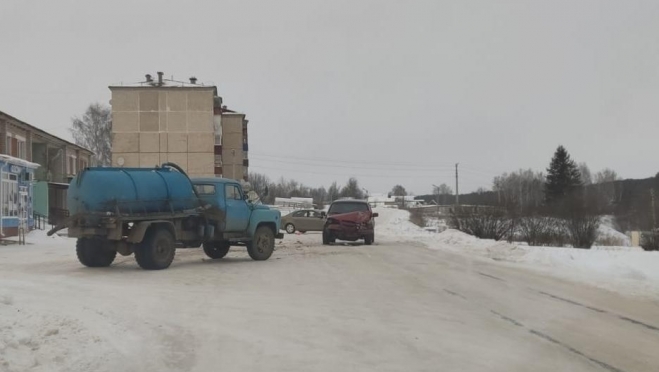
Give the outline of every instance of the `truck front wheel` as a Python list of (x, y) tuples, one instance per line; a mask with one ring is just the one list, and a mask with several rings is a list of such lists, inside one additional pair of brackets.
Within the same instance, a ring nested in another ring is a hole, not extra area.
[(265, 226), (262, 226), (257, 228), (257, 229), (252, 240), (247, 243), (247, 250), (250, 257), (254, 260), (267, 260), (272, 254), (274, 250), (275, 240), (274, 232), (270, 228)]
[(81, 264), (88, 267), (106, 267), (111, 265), (116, 256), (116, 250), (111, 249), (110, 245), (105, 239), (99, 238), (78, 238), (76, 245), (76, 250), (77, 256)]
[(203, 248), (205, 253), (209, 258), (216, 259), (220, 259), (226, 256), (230, 249), (230, 242), (226, 241), (222, 241), (218, 242), (208, 242), (203, 244)]
[(146, 270), (159, 270), (168, 268), (171, 264), (174, 258), (175, 252), (175, 248), (174, 239), (171, 233), (165, 229), (161, 228), (148, 233), (144, 240), (136, 248), (134, 253), (136, 261), (140, 267)]

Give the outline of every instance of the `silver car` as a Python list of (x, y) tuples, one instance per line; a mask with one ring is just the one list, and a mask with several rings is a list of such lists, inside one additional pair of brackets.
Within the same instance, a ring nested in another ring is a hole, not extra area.
[(323, 231), (325, 222), (325, 218), (321, 211), (315, 210), (297, 210), (283, 217), (281, 226), (284, 228), (287, 233), (292, 234), (298, 231), (303, 233), (309, 231)]

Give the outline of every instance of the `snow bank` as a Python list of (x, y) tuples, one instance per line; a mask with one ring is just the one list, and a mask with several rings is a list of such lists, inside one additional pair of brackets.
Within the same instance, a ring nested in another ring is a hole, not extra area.
[[(640, 247), (618, 246), (595, 246), (591, 249), (582, 249), (551, 247), (532, 247), (518, 243), (499, 242), (492, 240), (480, 239), (456, 230), (449, 229), (440, 233), (430, 233), (409, 222), (409, 212), (403, 210), (385, 209), (377, 209), (382, 218), (376, 226), (378, 235), (387, 239), (401, 242), (410, 240), (420, 242), (433, 249), (477, 256), (495, 261), (532, 269), (570, 280), (574, 280), (600, 287), (640, 295), (649, 295), (659, 293), (659, 252), (645, 252)], [(619, 238), (626, 237), (605, 223), (599, 228), (602, 232)]]

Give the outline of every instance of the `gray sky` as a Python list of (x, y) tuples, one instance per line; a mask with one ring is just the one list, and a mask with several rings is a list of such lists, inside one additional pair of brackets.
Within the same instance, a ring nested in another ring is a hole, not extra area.
[(553, 1), (307, 1), (101, 1), (0, 1), (0, 110), (68, 139), (71, 116), (81, 114), (91, 101), (109, 103), (108, 85), (141, 81), (145, 73), (161, 72), (182, 80), (194, 75), (203, 83), (214, 83), (228, 106), (248, 114), (251, 170), (268, 174), (271, 178), (288, 177), (313, 186), (343, 183), (353, 174), (371, 192), (387, 192), (397, 182), (417, 194), (431, 192), (431, 184), (453, 183), (453, 163), (461, 162), (461, 192), (491, 186), (492, 176), (522, 167), (545, 170), (556, 147), (563, 143), (576, 161), (586, 161), (593, 172), (609, 166), (626, 178), (650, 177), (659, 171), (659, 1)]

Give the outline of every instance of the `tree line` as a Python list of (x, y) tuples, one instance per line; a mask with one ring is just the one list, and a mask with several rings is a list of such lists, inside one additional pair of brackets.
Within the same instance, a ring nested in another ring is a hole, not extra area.
[[(653, 190), (659, 190), (659, 174), (648, 182), (641, 182), (648, 188), (625, 186), (627, 181), (645, 181), (641, 180), (622, 181), (615, 171), (608, 168), (593, 174), (585, 163), (576, 164), (563, 146), (559, 146), (553, 155), (546, 174), (528, 169), (494, 177), (492, 191), (482, 195), (472, 195), (487, 201), (473, 204), (493, 206), (497, 208), (483, 208), (479, 211), (472, 208), (456, 208), (450, 222), (454, 227), (481, 237), (495, 239), (521, 239), (532, 245), (562, 246), (568, 244), (580, 248), (590, 248), (597, 238), (601, 214), (613, 214), (620, 225), (626, 230), (632, 228), (650, 230), (656, 229), (656, 215), (659, 211), (650, 201)], [(658, 249), (652, 242), (642, 245), (647, 249)], [(654, 233), (650, 233), (646, 241), (656, 241)]]

